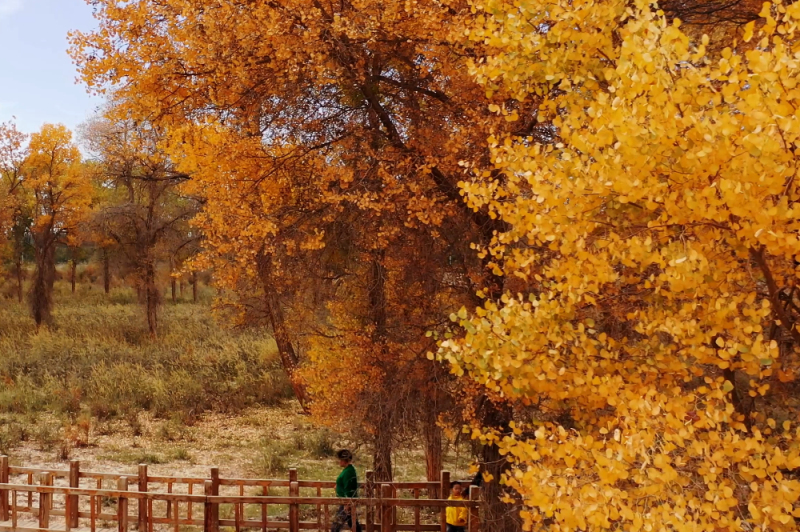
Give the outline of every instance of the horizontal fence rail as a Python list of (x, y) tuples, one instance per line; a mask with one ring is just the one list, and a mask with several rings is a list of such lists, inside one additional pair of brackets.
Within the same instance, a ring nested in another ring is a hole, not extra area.
[(211, 468), (208, 478), (149, 475), (147, 465), (140, 465), (135, 475), (81, 471), (79, 460), (71, 461), (68, 470), (10, 466), (8, 457), (0, 455), (0, 532), (36, 532), (84, 530), (107, 530), (152, 532), (172, 529), (176, 532), (202, 529), (209, 532), (252, 530), (297, 532), (304, 530), (355, 532), (446, 532), (446, 507), (467, 508), (468, 517), (464, 532), (478, 532), (480, 528), (480, 488), (471, 485), (468, 500), (446, 500), (450, 490), (450, 474), (444, 471), (439, 482), (376, 482), (372, 471), (366, 471), (366, 482), (360, 486), (358, 497), (342, 499), (334, 496), (335, 482), (299, 480), (296, 468), (289, 469), (289, 479), (263, 479), (221, 478), (218, 468)]

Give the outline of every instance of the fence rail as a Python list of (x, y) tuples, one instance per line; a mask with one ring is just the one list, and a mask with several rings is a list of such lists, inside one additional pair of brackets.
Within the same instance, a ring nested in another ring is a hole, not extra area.
[(181, 527), (201, 528), (208, 532), (218, 532), (222, 529), (298, 532), (302, 530), (330, 531), (343, 510), (357, 517), (340, 528), (354, 532), (446, 532), (445, 510), (447, 506), (468, 508), (467, 532), (480, 532), (479, 502), (481, 490), (475, 486), (470, 487), (469, 500), (459, 501), (446, 500), (450, 489), (450, 474), (444, 471), (439, 482), (376, 482), (372, 471), (368, 470), (358, 498), (341, 499), (329, 494), (335, 489), (335, 482), (299, 480), (296, 468), (290, 468), (288, 479), (263, 479), (221, 478), (218, 468), (211, 468), (208, 478), (149, 475), (147, 465), (140, 465), (135, 475), (81, 471), (79, 460), (70, 461), (69, 470), (10, 466), (8, 457), (0, 455), (0, 532), (70, 532), (74, 529), (127, 531), (134, 527), (140, 532), (153, 532), (171, 529), (181, 532)]

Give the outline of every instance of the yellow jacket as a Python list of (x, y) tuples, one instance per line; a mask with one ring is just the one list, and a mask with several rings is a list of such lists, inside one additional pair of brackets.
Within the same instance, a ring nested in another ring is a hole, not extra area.
[[(446, 507), (446, 521), (449, 525), (462, 527), (467, 525), (467, 521), (468, 509), (465, 507)], [(447, 500), (464, 500), (463, 497), (455, 497), (451, 495)]]

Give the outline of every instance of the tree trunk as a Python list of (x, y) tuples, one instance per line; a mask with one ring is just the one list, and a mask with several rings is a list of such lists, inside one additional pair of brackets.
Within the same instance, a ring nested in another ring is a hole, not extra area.
[(152, 337), (157, 336), (158, 322), (158, 306), (160, 302), (160, 296), (158, 288), (156, 284), (156, 276), (155, 265), (151, 260), (147, 260), (143, 266), (143, 278), (142, 278), (145, 301), (145, 307), (149, 332)]
[(179, 295), (182, 299), (183, 295), (184, 287), (184, 282), (183, 278), (180, 278), (178, 282)]
[[(374, 254), (371, 261), (367, 288), (368, 292), (369, 320), (373, 326), (372, 341), (375, 349), (382, 351), (382, 355), (377, 358), (379, 362), (386, 360), (387, 352), (386, 273), (384, 263), (385, 251), (381, 250)], [(370, 410), (376, 411), (377, 419), (372, 425), (376, 428), (373, 443), (373, 467), (376, 481), (385, 482), (393, 479), (392, 464), (392, 438), (394, 425), (393, 420), (393, 399), (391, 394), (379, 394), (381, 403), (378, 407)], [(390, 374), (391, 368), (384, 368)]]
[(373, 468), (376, 482), (389, 482), (393, 480), (392, 461), (392, 425), (390, 412), (380, 412), (379, 416), (376, 433), (373, 439)]
[(17, 297), (19, 302), (22, 303), (24, 298), (23, 275), (23, 257), (22, 252), (17, 252), (15, 258), (15, 265), (17, 285)]
[(177, 304), (177, 279), (174, 274), (174, 264), (172, 260), (170, 260), (170, 279), (171, 299), (173, 304)]
[[(501, 455), (497, 446), (493, 445), (484, 445), (481, 451), (481, 471), (492, 475), (492, 480), (482, 483), (482, 494), (484, 509), (484, 531), (489, 532), (518, 532), (522, 529), (518, 510), (511, 505), (502, 501), (502, 491), (500, 483), (503, 474), (508, 473), (511, 465), (505, 456)], [(503, 404), (499, 405), (492, 403), (487, 399), (487, 408), (483, 417), (483, 426), (496, 428), (502, 432), (509, 432), (509, 424), (512, 420), (512, 412), (509, 406)]]
[(296, 374), (299, 364), (299, 358), (295, 352), (285, 320), (279, 296), (275, 286), (272, 274), (272, 257), (263, 253), (258, 255), (257, 262), (259, 276), (264, 292), (264, 299), (268, 318), (279, 353), (283, 367), (290, 381), (297, 399), (305, 411), (307, 402), (306, 391)]
[(197, 304), (198, 298), (198, 276), (196, 271), (192, 271), (192, 292), (193, 302)]
[(30, 300), (32, 315), (37, 327), (43, 324), (49, 324), (52, 320), (52, 294), (55, 277), (55, 238), (51, 235), (50, 228), (45, 228), (46, 233), (35, 236), (35, 269), (33, 285), (31, 289)]
[(72, 294), (75, 294), (76, 290), (76, 276), (77, 264), (77, 260), (73, 258), (71, 261), (71, 290)]
[[(442, 429), (437, 423), (437, 409), (434, 405), (430, 405), (426, 412), (426, 416), (424, 424), (425, 449), (426, 465), (426, 476), (428, 481), (439, 481), (443, 470), (442, 435)], [(439, 498), (438, 489), (432, 494), (432, 498)]]
[(103, 274), (104, 290), (105, 294), (110, 294), (110, 259), (108, 251), (105, 247), (103, 250)]

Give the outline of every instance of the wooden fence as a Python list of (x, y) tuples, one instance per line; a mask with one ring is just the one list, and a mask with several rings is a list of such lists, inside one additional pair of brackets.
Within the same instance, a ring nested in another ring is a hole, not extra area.
[(372, 472), (368, 470), (358, 498), (341, 499), (334, 496), (335, 482), (298, 480), (297, 469), (290, 468), (288, 479), (250, 479), (221, 477), (218, 468), (211, 468), (209, 478), (149, 475), (147, 465), (140, 465), (135, 475), (81, 471), (79, 461), (71, 461), (69, 470), (10, 466), (8, 457), (0, 455), (0, 532), (33, 532), (85, 530), (114, 530), (125, 532), (134, 527), (140, 532), (154, 532), (172, 528), (175, 532), (195, 528), (210, 532), (219, 532), (223, 528), (239, 531), (246, 529), (298, 532), (304, 530), (330, 531), (340, 507), (345, 506), (357, 519), (342, 529), (357, 532), (355, 525), (357, 521), (364, 532), (446, 532), (445, 510), (447, 506), (468, 507), (467, 532), (480, 532), (479, 504), (480, 489), (473, 485), (467, 501), (448, 501), (450, 474), (443, 471), (440, 482), (404, 482), (376, 483)]

